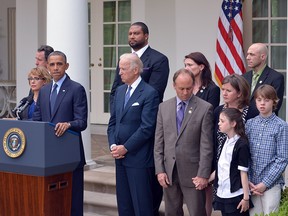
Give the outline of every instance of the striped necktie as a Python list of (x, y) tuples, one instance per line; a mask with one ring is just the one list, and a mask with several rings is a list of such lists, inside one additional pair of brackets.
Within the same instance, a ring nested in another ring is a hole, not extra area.
[(124, 107), (124, 109), (126, 105), (129, 100), (130, 96), (130, 94), (132, 87), (130, 86), (128, 86), (128, 89), (125, 95)]

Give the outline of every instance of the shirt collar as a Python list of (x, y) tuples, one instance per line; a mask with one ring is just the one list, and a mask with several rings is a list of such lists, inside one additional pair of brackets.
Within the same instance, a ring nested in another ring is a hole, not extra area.
[(261, 122), (268, 122), (272, 120), (276, 117), (276, 114), (273, 112), (270, 116), (266, 117), (264, 117), (259, 114), (260, 123)]
[[(57, 93), (58, 93), (63, 83), (67, 76), (65, 73), (64, 75), (61, 79), (56, 82), (53, 80), (52, 86), (54, 86), (55, 82), (57, 85)], [(53, 88), (50, 90), (53, 91)]]
[[(266, 68), (266, 63), (257, 73), (259, 74), (258, 78), (259, 78), (264, 70), (265, 66)], [(257, 74), (256, 73), (253, 69), (253, 75)]]
[[(182, 102), (182, 100), (177, 96), (176, 95), (177, 107), (181, 101)], [(187, 106), (189, 103), (189, 102), (191, 99), (193, 95), (191, 95), (191, 96), (188, 100), (184, 101), (183, 101)]]
[(228, 135), (227, 138), (227, 142), (230, 143), (234, 143), (241, 137), (237, 134), (235, 134), (232, 138), (228, 138)]
[(142, 79), (140, 75), (131, 85), (132, 89), (135, 90), (141, 81)]
[(131, 48), (132, 52), (132, 53), (136, 53), (139, 58), (141, 58), (142, 54), (145, 52), (149, 45), (147, 43), (147, 45), (137, 51), (135, 51), (132, 49)]
[(53, 81), (53, 85), (52, 86), (56, 83), (57, 83), (58, 87), (60, 88), (62, 85), (67, 76), (65, 73), (64, 76), (56, 82), (54, 80)]

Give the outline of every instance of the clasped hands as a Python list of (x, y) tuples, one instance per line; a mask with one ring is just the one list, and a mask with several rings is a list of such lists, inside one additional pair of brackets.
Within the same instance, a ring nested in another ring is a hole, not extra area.
[(124, 158), (126, 153), (127, 153), (127, 150), (124, 145), (116, 145), (111, 148), (111, 153), (112, 157), (116, 159), (120, 159)]
[(196, 190), (201, 190), (205, 189), (208, 185), (208, 179), (206, 178), (204, 178), (196, 176), (197, 177), (192, 178), (192, 182), (194, 183)]
[[(192, 182), (194, 183), (196, 190), (202, 190), (208, 186), (208, 179), (196, 176), (195, 178), (192, 178)], [(166, 173), (159, 173), (158, 175), (157, 173), (157, 178), (159, 183), (163, 188), (167, 188), (168, 187), (170, 183), (168, 177)]]
[(250, 192), (251, 190), (252, 195), (263, 195), (263, 194), (266, 190), (267, 188), (263, 182), (258, 183), (260, 184), (255, 185), (251, 182), (249, 182)]

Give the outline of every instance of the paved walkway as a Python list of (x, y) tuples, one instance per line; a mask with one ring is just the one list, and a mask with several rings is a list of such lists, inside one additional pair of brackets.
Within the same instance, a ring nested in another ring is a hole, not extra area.
[[(100, 128), (92, 125), (91, 130), (91, 149), (92, 159), (96, 161), (96, 163), (99, 163), (109, 165), (114, 165), (114, 159), (110, 156), (110, 152), (108, 146), (108, 142), (106, 134), (106, 126), (100, 126)], [(212, 216), (219, 216), (221, 215), (220, 212), (214, 212), (213, 211)]]

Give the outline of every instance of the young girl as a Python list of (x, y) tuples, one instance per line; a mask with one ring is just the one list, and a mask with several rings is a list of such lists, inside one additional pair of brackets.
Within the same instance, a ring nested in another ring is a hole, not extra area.
[(235, 108), (226, 108), (221, 111), (219, 118), (219, 130), (227, 135), (227, 138), (221, 150), (221, 154), (217, 163), (216, 171), (211, 174), (209, 181), (213, 181), (215, 177), (214, 187), (218, 190), (213, 204), (214, 210), (220, 210), (223, 216), (249, 216), (249, 207), (253, 207), (253, 205), (249, 198), (249, 187), (247, 171), (248, 171), (248, 164), (250, 156), (248, 141), (245, 134), (245, 129), (241, 111)]

